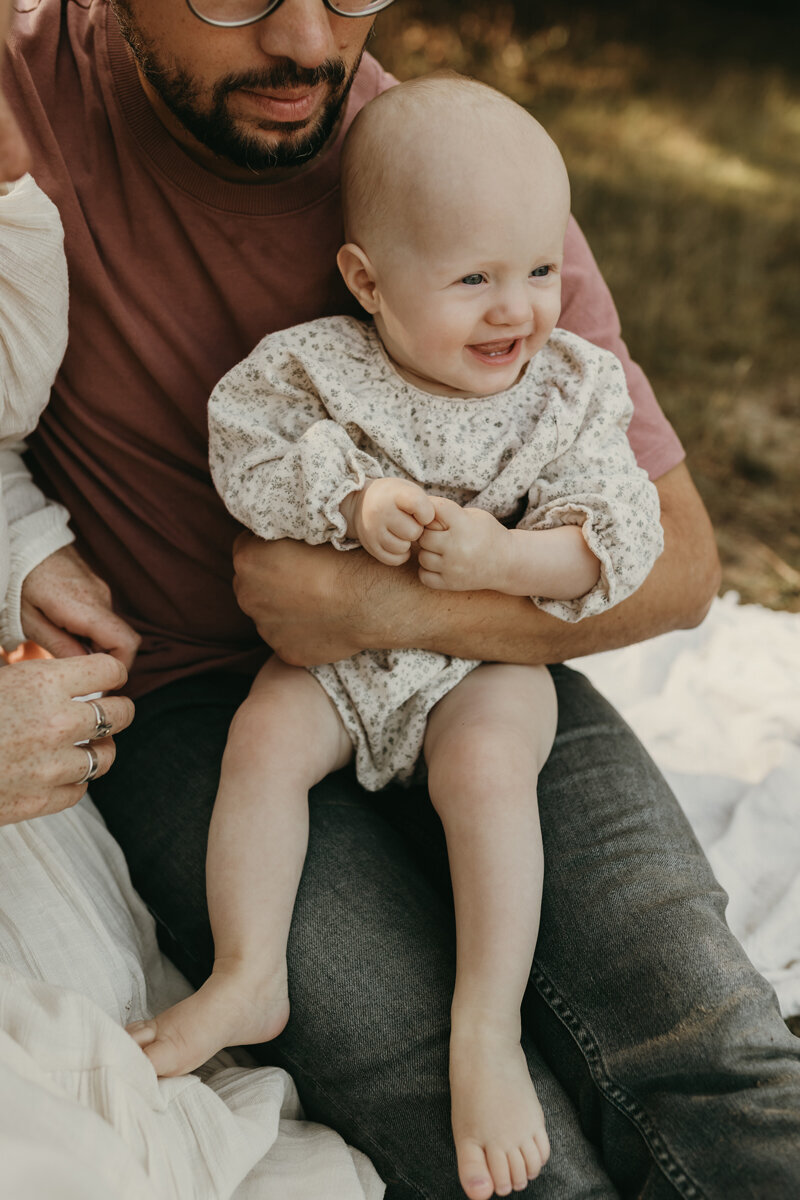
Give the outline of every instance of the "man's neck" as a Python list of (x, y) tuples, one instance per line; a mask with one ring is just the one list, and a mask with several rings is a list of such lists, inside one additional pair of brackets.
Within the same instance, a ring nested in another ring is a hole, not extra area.
[(169, 134), (193, 161), (219, 178), (229, 182), (260, 185), (278, 183), (301, 174), (323, 158), (336, 139), (341, 117), (323, 149), (309, 161), (292, 167), (270, 167), (259, 171), (240, 166), (228, 159), (216, 154), (197, 139), (175, 116), (146, 78), (136, 63), (136, 68), (143, 91), (154, 112)]

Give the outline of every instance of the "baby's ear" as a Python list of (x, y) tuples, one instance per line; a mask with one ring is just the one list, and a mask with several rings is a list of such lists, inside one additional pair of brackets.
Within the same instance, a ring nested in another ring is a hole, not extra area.
[(373, 315), (379, 311), (380, 306), (374, 270), (366, 253), (356, 243), (347, 243), (340, 248), (337, 255), (337, 263), (345, 284), (367, 312)]

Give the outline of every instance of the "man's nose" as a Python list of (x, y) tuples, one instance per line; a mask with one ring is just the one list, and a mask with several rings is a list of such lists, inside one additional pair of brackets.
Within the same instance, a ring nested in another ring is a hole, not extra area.
[(285, 0), (282, 4), (264, 20), (253, 26), (264, 54), (270, 58), (291, 60), (302, 68), (314, 69), (330, 58), (340, 57), (331, 23), (331, 14), (321, 0)]

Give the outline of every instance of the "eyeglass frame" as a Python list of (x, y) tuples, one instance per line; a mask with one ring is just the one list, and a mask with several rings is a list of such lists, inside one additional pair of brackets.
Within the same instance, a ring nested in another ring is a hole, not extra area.
[[(275, 0), (267, 5), (258, 15), (242, 20), (226, 22), (217, 20), (204, 16), (196, 9), (192, 0), (186, 0), (187, 6), (194, 17), (207, 24), (217, 28), (241, 28), (257, 23), (273, 13), (282, 4), (284, 0)], [(362, 12), (343, 12), (336, 8), (332, 0), (322, 0), (326, 9), (338, 16), (355, 19), (373, 15), (389, 7), (395, 0), (372, 0)]]

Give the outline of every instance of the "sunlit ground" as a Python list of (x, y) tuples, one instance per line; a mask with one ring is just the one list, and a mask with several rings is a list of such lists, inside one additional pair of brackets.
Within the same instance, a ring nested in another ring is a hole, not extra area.
[(515, 5), (471, 0), (402, 0), (381, 16), (372, 50), (388, 69), (404, 79), (445, 65), (474, 75), (510, 94), (542, 120), (562, 148), (573, 182), (573, 206), (616, 297), (628, 343), (647, 371), (689, 454), (689, 465), (714, 519), (724, 566), (724, 584), (748, 600), (800, 612), (800, 65), (792, 69), (791, 44), (797, 45), (797, 25), (782, 38), (776, 23), (719, 7), (710, 9), (664, 0), (655, 19), (630, 0), (604, 17), (574, 5), (521, 0)]

